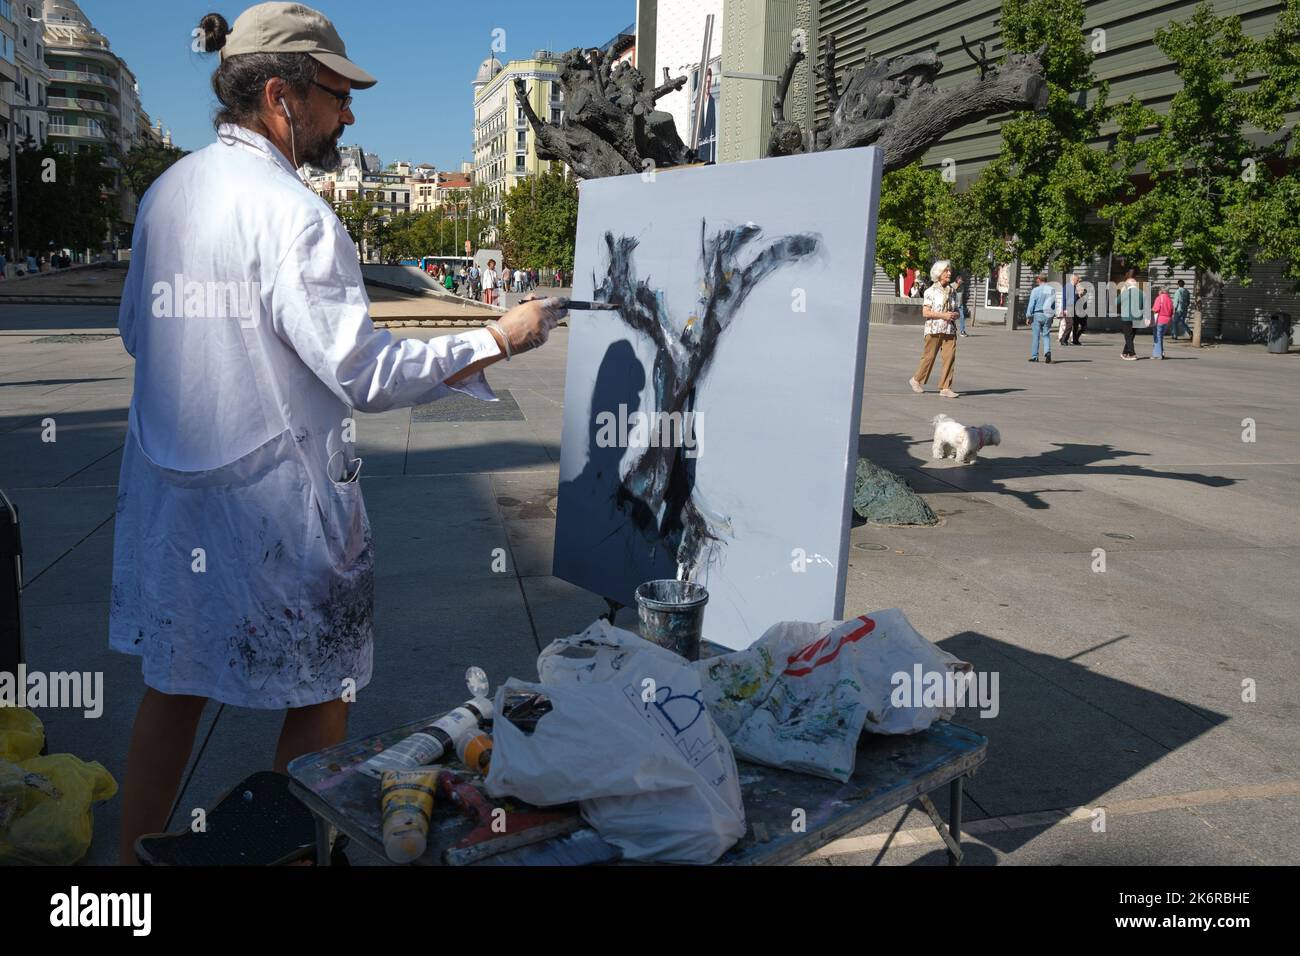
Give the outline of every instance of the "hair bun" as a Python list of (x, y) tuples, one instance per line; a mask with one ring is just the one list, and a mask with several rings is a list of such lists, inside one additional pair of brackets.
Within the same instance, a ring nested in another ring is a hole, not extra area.
[(216, 52), (223, 47), (230, 32), (230, 27), (227, 21), (220, 13), (210, 13), (201, 19), (199, 26), (204, 38), (204, 50), (209, 53)]

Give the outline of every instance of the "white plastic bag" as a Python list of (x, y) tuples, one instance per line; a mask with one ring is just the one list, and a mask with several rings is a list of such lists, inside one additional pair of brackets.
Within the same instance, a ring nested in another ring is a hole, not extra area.
[[(541, 683), (531, 684), (512, 679), (497, 690), (493, 756), (485, 788), (494, 798), (512, 795), (540, 807), (577, 801), (585, 820), (629, 859), (711, 864), (745, 833), (744, 812), (734, 754), (725, 736), (716, 726), (703, 701), (700, 679), (683, 658), (599, 620), (581, 634), (551, 643), (538, 660)], [(553, 706), (529, 736), (502, 716), (505, 694), (523, 689), (548, 695)]]
[(911, 683), (918, 667), (924, 675), (971, 671), (971, 666), (921, 637), (898, 608), (864, 614), (847, 622), (784, 622), (771, 626), (751, 648), (695, 663), (709, 710), (742, 759), (845, 781), (852, 775), (860, 733), (905, 734), (925, 730), (936, 720), (951, 717), (956, 708), (939, 704), (926, 705), (919, 686), (904, 706), (894, 705), (895, 675), (904, 673)]

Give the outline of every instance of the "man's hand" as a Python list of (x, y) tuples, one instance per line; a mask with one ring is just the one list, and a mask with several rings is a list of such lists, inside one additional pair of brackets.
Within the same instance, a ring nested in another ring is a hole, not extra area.
[(539, 347), (547, 341), (550, 333), (567, 314), (567, 310), (559, 304), (561, 300), (553, 298), (541, 299), (529, 297), (502, 315), (499, 321), (500, 331), (506, 335), (512, 354), (519, 354)]

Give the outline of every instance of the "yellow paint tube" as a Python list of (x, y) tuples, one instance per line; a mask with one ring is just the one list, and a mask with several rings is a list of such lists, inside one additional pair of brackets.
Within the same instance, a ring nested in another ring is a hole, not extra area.
[(389, 860), (395, 863), (409, 863), (419, 858), (425, 852), (435, 793), (436, 768), (418, 770), (383, 772), (381, 789), (382, 829), (385, 852)]

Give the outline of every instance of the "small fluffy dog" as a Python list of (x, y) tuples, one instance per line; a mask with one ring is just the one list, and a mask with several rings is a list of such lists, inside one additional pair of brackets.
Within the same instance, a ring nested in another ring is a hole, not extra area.
[(1000, 431), (992, 425), (983, 425), (976, 427), (964, 426), (945, 414), (939, 414), (931, 422), (935, 426), (932, 452), (934, 460), (952, 457), (963, 463), (972, 463), (976, 461), (979, 450), (986, 446), (994, 446), (1000, 444)]

